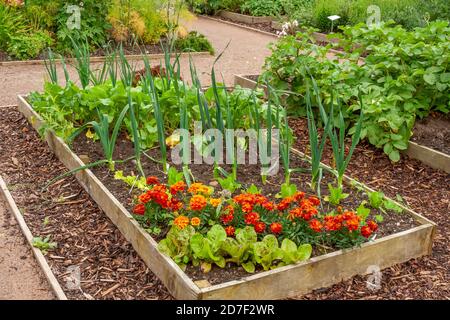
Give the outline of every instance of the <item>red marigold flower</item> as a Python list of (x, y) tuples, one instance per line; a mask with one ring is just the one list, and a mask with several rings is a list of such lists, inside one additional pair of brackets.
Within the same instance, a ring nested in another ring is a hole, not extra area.
[(201, 219), (198, 217), (194, 217), (192, 218), (191, 219), (191, 225), (197, 227), (195, 226), (199, 226), (201, 222)]
[(297, 218), (301, 216), (302, 214), (302, 209), (299, 207), (297, 207), (289, 211), (288, 216), (289, 219), (294, 220), (292, 219)]
[(148, 191), (147, 193), (141, 194), (138, 198), (140, 202), (146, 204), (144, 203), (148, 203), (151, 199), (151, 195)]
[(275, 204), (273, 202), (267, 201), (263, 203), (262, 202), (262, 207), (267, 210), (270, 211), (274, 210), (275, 208)]
[(172, 195), (174, 195), (178, 192), (182, 192), (184, 191), (186, 187), (186, 183), (183, 181), (179, 181), (177, 182), (171, 186), (170, 187), (170, 191)]
[(134, 214), (139, 215), (144, 215), (145, 213), (145, 208), (144, 204), (138, 204), (134, 207), (133, 212)]
[(253, 211), (253, 205), (249, 203), (243, 203), (241, 208), (244, 213), (249, 213)]
[(314, 196), (312, 196), (308, 198), (308, 201), (314, 206), (318, 206), (320, 204), (320, 200), (316, 197)]
[(266, 228), (266, 224), (264, 222), (260, 221), (254, 224), (254, 230), (258, 233), (262, 233), (264, 232)]
[(197, 211), (201, 210), (207, 205), (207, 201), (205, 197), (201, 195), (194, 195), (190, 200), (190, 209), (193, 210)]
[(369, 226), (368, 225), (361, 227), (361, 232), (362, 236), (366, 237), (364, 238), (369, 238), (373, 232)]
[(368, 221), (367, 226), (372, 230), (370, 231), (375, 232), (378, 228), (378, 227), (377, 223), (371, 220), (372, 221)]
[(351, 211), (347, 211), (343, 213), (343, 219), (346, 220), (350, 220), (354, 218), (355, 217), (355, 213)]
[(182, 209), (183, 207), (183, 202), (177, 199), (173, 198), (169, 201), (169, 208), (173, 211), (178, 211)]
[(235, 235), (235, 228), (232, 226), (227, 226), (225, 229), (227, 236), (232, 237)]
[(150, 177), (147, 177), (146, 181), (147, 185), (154, 185), (159, 184), (159, 179), (157, 177), (153, 176), (148, 176)]
[(294, 198), (292, 197), (286, 197), (277, 205), (277, 209), (280, 211), (286, 210), (289, 206), (294, 200)]
[(304, 198), (305, 194), (304, 192), (298, 191), (294, 194), (294, 196), (293, 197), (295, 201), (299, 202), (300, 201)]
[(319, 220), (315, 219), (314, 219), (309, 222), (309, 224), (310, 228), (314, 231), (317, 232), (321, 232), (323, 228), (323, 225)]
[(278, 222), (275, 222), (271, 224), (270, 227), (271, 232), (275, 234), (279, 234), (281, 233), (283, 229), (282, 224)]
[(325, 229), (328, 231), (336, 231), (342, 228), (342, 218), (341, 220), (339, 216), (325, 216), (324, 220), (325, 222)]
[(181, 215), (174, 219), (173, 224), (180, 228), (180, 229), (184, 229), (188, 224), (189, 226), (189, 218)]
[(245, 223), (248, 224), (252, 224), (254, 225), (259, 221), (260, 217), (258, 213), (256, 212), (251, 212), (244, 215)]
[(223, 224), (228, 224), (232, 222), (234, 218), (234, 215), (229, 213), (227, 214), (222, 214), (221, 216), (221, 220)]
[(231, 205), (229, 205), (225, 207), (224, 210), (226, 212), (228, 212), (228, 214), (234, 215), (234, 207)]
[(354, 217), (350, 219), (345, 221), (346, 227), (347, 227), (349, 231), (354, 231), (358, 229), (359, 227), (360, 222), (360, 218), (358, 216), (354, 216)]

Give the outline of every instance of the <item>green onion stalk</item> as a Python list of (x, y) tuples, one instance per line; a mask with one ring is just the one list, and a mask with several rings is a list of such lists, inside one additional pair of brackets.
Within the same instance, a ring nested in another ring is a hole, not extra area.
[[(360, 139), (361, 133), (363, 114), (363, 106), (361, 96), (359, 94), (359, 98), (361, 106), (361, 110), (359, 118), (355, 126), (355, 130), (352, 136), (352, 140), (350, 148), (347, 155), (345, 155), (345, 132), (346, 126), (343, 115), (341, 110), (341, 106), (340, 99), (338, 99), (339, 105), (339, 119), (337, 125), (339, 129), (339, 135), (336, 131), (333, 124), (330, 127), (330, 132), (329, 132), (337, 174), (338, 188), (342, 190), (343, 184), (343, 178), (344, 174), (353, 154), (354, 150)], [(333, 117), (331, 113), (328, 118), (330, 122), (333, 122)]]
[(144, 79), (144, 89), (151, 98), (154, 114), (157, 126), (158, 139), (161, 155), (163, 170), (166, 173), (168, 169), (167, 166), (167, 153), (165, 141), (165, 136), (164, 123), (162, 111), (159, 103), (159, 99), (156, 87), (155, 86), (153, 77), (151, 73), (151, 69), (150, 64), (147, 57), (144, 57), (144, 62), (146, 71)]

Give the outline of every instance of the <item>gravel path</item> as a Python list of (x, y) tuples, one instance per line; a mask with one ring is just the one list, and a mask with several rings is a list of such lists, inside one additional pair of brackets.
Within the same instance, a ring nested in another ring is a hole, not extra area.
[[(234, 74), (254, 74), (259, 72), (264, 62), (265, 57), (271, 53), (268, 47), (269, 43), (276, 40), (275, 36), (261, 34), (223, 23), (213, 21), (200, 17), (193, 22), (190, 28), (204, 34), (212, 43), (216, 52), (216, 56), (226, 48), (226, 50), (216, 65), (216, 71), (219, 82), (222, 78), (219, 74), (223, 75), (225, 82), (228, 86), (232, 86), (234, 82)], [(47, 76), (45, 66), (41, 65), (23, 65), (19, 66), (0, 66), (0, 105), (10, 105), (16, 103), (16, 98), (18, 94), (24, 94), (38, 90), (42, 90), (45, 77)], [(213, 56), (199, 56), (194, 59), (203, 86), (210, 84), (210, 71), (215, 59)], [(190, 79), (189, 64), (188, 58), (181, 58), (182, 74), (185, 79)], [(72, 79), (76, 79), (76, 73), (73, 68), (68, 68)], [(142, 63), (136, 63), (136, 68), (142, 68)], [(64, 78), (61, 67), (59, 73), (61, 79)], [(155, 65), (160, 61), (154, 61)]]
[(47, 282), (39, 267), (33, 257), (32, 253), (13, 216), (6, 210), (6, 204), (0, 199), (0, 271), (0, 300), (14, 300), (31, 299), (35, 300), (46, 299), (55, 299)]

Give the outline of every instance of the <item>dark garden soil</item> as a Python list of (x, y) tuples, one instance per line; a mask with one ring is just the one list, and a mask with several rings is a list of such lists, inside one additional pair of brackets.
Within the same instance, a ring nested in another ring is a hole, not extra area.
[(46, 191), (41, 190), (46, 182), (68, 170), (54, 155), (23, 116), (14, 108), (2, 108), (0, 119), (0, 173), (8, 185), (14, 198), (34, 236), (44, 236), (51, 235), (51, 240), (58, 242), (58, 247), (47, 254), (47, 260), (62, 287), (66, 286), (67, 266), (79, 266), (81, 270), (81, 290), (64, 290), (69, 299), (172, 299), (162, 283), (147, 267), (120, 232), (76, 181), (75, 177), (68, 177), (54, 184)]
[[(432, 255), (412, 260), (408, 262), (388, 268), (382, 271), (381, 289), (377, 291), (368, 290), (366, 285), (367, 277), (358, 276), (328, 288), (316, 290), (302, 298), (309, 299), (450, 299), (450, 181), (450, 174), (430, 168), (418, 161), (405, 156), (397, 163), (391, 163), (385, 154), (367, 143), (363, 142), (357, 146), (347, 171), (348, 175), (364, 183), (370, 187), (384, 192), (386, 196), (394, 199), (399, 195), (410, 208), (430, 219), (437, 224), (437, 232), (434, 242)], [(293, 129), (297, 138), (296, 147), (303, 152), (309, 144), (307, 128), (305, 119), (292, 119), (289, 124)], [(331, 149), (328, 145), (322, 162), (330, 164), (331, 154)]]
[[(239, 183), (246, 187), (255, 184), (262, 190), (263, 194), (273, 198), (280, 190), (280, 186), (284, 181), (284, 176), (282, 168), (277, 175), (269, 177), (266, 185), (261, 185), (260, 169), (259, 165), (239, 165), (238, 170)], [(96, 167), (92, 170), (119, 201), (131, 212), (135, 203), (135, 197), (141, 193), (137, 190), (130, 191), (128, 186), (124, 182), (114, 179), (114, 175), (105, 167)], [(214, 272), (204, 273), (200, 272), (200, 267), (191, 267), (186, 270), (188, 275), (195, 280), (205, 279), (214, 284), (236, 279), (249, 275), (240, 266), (224, 270), (213, 268)], [(385, 236), (412, 228), (418, 225), (409, 214), (397, 214), (393, 212), (383, 214), (384, 220), (377, 232), (377, 238)], [(73, 148), (76, 154), (90, 157), (88, 161), (93, 162), (103, 159), (103, 152), (100, 144), (89, 139), (84, 135), (80, 135), (73, 144)], [(196, 180), (216, 187), (218, 183), (214, 180), (212, 166), (207, 164), (193, 165), (189, 166)], [(340, 203), (345, 210), (355, 210), (363, 200), (367, 200), (367, 194), (346, 186), (345, 192), (351, 195)], [(133, 144), (121, 136), (116, 145), (114, 159), (126, 159), (133, 155)], [(145, 174), (159, 177), (161, 181), (166, 181), (161, 166), (150, 160), (144, 156), (141, 160)], [(310, 180), (310, 173), (292, 173), (291, 182), (296, 184), (300, 191), (311, 192), (308, 184)], [(116, 170), (123, 170), (125, 176), (137, 174), (134, 162), (130, 161), (123, 164), (116, 164)], [(291, 160), (291, 168), (307, 168), (309, 165), (293, 154)], [(323, 195), (327, 195), (327, 183), (334, 182), (333, 176), (325, 172), (322, 184)], [(336, 248), (323, 248), (315, 247), (312, 255), (316, 256), (337, 250)], [(158, 242), (164, 237), (168, 230), (167, 225), (161, 225), (162, 232), (158, 236), (152, 235)], [(160, 159), (159, 149), (153, 149), (146, 152), (152, 159)], [(330, 212), (332, 209), (326, 201), (323, 205), (323, 212)], [(380, 212), (372, 210), (372, 217)], [(228, 166), (223, 167), (230, 173)], [(180, 172), (182, 167), (176, 166)]]
[(442, 152), (446, 154), (450, 155), (450, 114), (446, 115), (442, 113), (437, 112), (433, 112), (427, 117), (421, 120), (416, 121), (411, 140), (421, 145), (423, 145)]

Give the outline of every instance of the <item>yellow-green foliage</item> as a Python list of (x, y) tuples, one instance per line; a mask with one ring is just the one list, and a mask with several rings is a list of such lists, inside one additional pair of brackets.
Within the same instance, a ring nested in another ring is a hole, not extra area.
[(125, 1), (121, 0), (115, 0), (108, 15), (108, 19), (112, 26), (111, 35), (118, 42), (125, 42), (135, 39), (140, 42), (148, 44), (151, 43), (157, 43), (166, 31), (164, 18), (160, 10), (159, 5), (156, 1), (140, 0), (129, 0)]

